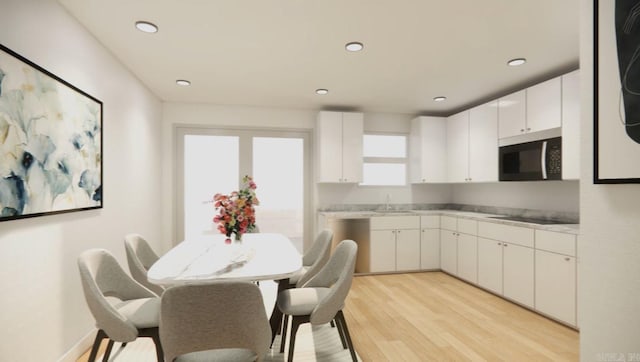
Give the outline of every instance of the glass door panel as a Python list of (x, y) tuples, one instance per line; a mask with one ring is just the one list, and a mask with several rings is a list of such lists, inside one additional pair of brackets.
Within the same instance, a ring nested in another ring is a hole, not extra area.
[(218, 232), (212, 220), (216, 213), (211, 201), (215, 193), (221, 193), (228, 194), (232, 191), (237, 190), (239, 186), (239, 136), (191, 135), (185, 135), (184, 141), (184, 239), (195, 239), (200, 238), (204, 235), (211, 235)]
[(269, 232), (282, 233), (289, 237), (302, 254), (303, 248), (304, 220), (304, 139), (298, 138), (253, 137), (253, 156), (252, 160), (253, 168), (253, 177), (258, 187), (256, 191), (260, 204), (256, 209), (256, 220), (261, 232)]

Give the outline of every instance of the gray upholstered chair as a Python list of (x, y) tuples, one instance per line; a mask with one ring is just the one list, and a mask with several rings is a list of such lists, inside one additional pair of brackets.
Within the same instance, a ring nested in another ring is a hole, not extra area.
[(141, 235), (132, 233), (125, 236), (124, 241), (129, 269), (133, 278), (141, 284), (155, 293), (159, 295), (163, 295), (164, 287), (148, 282), (147, 273), (148, 269), (160, 258), (153, 250), (145, 239)]
[(78, 265), (85, 298), (89, 308), (96, 321), (98, 331), (90, 354), (89, 361), (94, 361), (100, 344), (104, 338), (108, 338), (109, 342), (102, 361), (107, 361), (115, 340), (124, 344), (123, 346), (139, 337), (149, 337), (153, 339), (156, 347), (156, 353), (159, 361), (163, 361), (163, 355), (158, 332), (160, 299), (157, 295), (134, 280), (125, 272), (115, 258), (105, 249), (91, 249), (82, 253), (78, 258)]
[[(328, 263), (301, 288), (292, 288), (280, 292), (277, 299), (277, 305), (284, 315), (285, 321), (285, 331), (290, 318), (292, 324), (291, 329), (288, 356), (288, 361), (292, 361), (297, 330), (302, 323), (310, 323), (314, 325), (324, 324), (335, 320), (342, 344), (344, 348), (349, 348), (353, 361), (357, 361), (356, 355), (342, 310), (346, 298), (351, 287), (357, 252), (357, 244), (351, 240), (343, 240), (336, 248)], [(286, 333), (283, 333), (280, 352), (284, 352), (284, 347), (286, 340)]]
[(316, 274), (318, 273), (327, 262), (329, 260), (331, 248), (331, 244), (333, 237), (333, 231), (330, 229), (323, 229), (316, 237), (311, 247), (303, 256), (302, 262), (303, 266), (301, 270), (296, 274), (289, 278), (289, 287), (301, 287)]
[(160, 319), (160, 336), (167, 362), (214, 361), (261, 361), (268, 351), (271, 343), (271, 330), (266, 313), (261, 292), (257, 286), (249, 282), (227, 281), (219, 281), (206, 284), (181, 285), (168, 288), (162, 296)]

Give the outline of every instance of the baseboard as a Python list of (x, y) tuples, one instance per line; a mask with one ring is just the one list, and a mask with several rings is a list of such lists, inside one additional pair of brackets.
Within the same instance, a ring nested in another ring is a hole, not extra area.
[(95, 336), (97, 332), (97, 329), (92, 329), (88, 334), (83, 337), (62, 356), (56, 362), (76, 362), (86, 351), (90, 349), (93, 343)]

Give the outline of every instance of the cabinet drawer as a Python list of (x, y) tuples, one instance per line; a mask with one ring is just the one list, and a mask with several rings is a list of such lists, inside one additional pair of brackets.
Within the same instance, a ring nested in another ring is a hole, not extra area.
[(542, 230), (535, 230), (535, 245), (536, 249), (544, 250), (576, 257), (576, 235)]
[(512, 243), (533, 248), (534, 246), (534, 230), (529, 228), (486, 222), (478, 222), (478, 235), (485, 238)]
[(420, 229), (420, 216), (382, 216), (380, 217), (370, 217), (370, 228), (373, 230), (406, 229)]
[(420, 218), (421, 228), (426, 229), (439, 229), (440, 227), (440, 216), (438, 215), (429, 215), (427, 216), (421, 216)]
[(446, 216), (441, 216), (441, 221), (440, 219), (441, 224), (441, 228), (444, 229), (453, 231), (457, 231), (457, 219), (456, 217)]
[(478, 221), (469, 219), (459, 218), (458, 217), (457, 224), (457, 231), (463, 233), (473, 235), (477, 235)]

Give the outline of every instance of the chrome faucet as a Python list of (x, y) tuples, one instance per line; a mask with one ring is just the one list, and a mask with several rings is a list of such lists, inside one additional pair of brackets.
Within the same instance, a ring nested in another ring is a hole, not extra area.
[(386, 203), (385, 210), (390, 210), (390, 203), (389, 205), (391, 198), (390, 194), (386, 194)]

